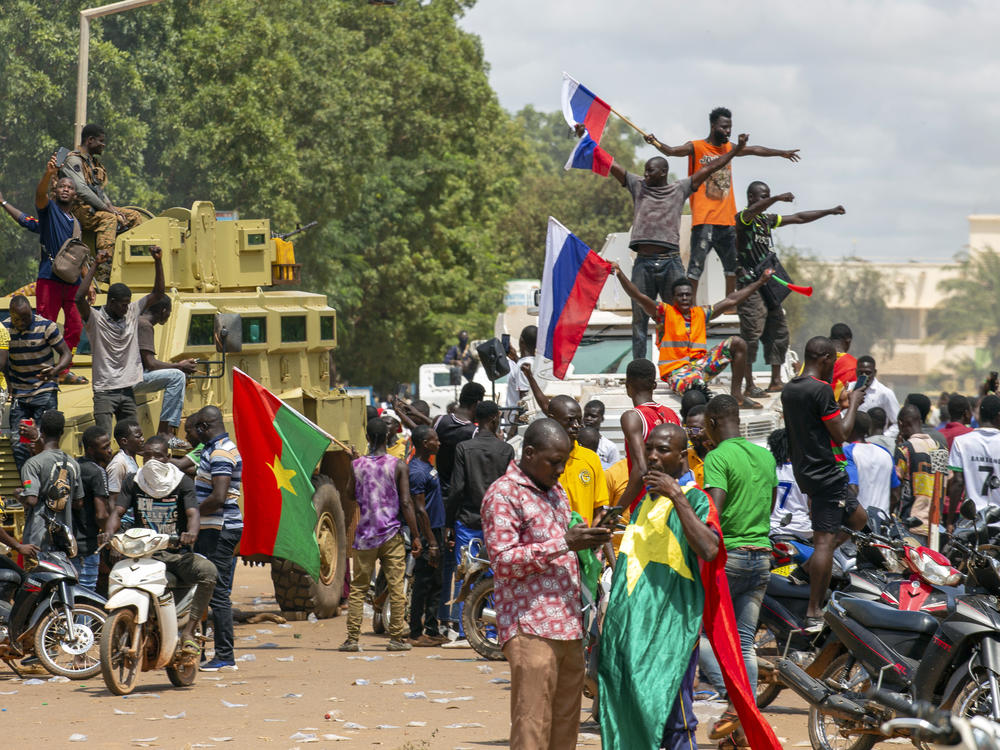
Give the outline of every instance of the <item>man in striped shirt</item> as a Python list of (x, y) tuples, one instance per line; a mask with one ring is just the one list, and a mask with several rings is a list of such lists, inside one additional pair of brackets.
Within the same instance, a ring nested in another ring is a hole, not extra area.
[(215, 657), (201, 666), (203, 671), (236, 670), (233, 647), (234, 643), (231, 594), (236, 562), (234, 553), (242, 535), (243, 519), (238, 503), (241, 489), (242, 460), (236, 446), (225, 429), (221, 412), (216, 406), (207, 406), (189, 418), (203, 446), (195, 480), (195, 488), (201, 519), (201, 527), (194, 550), (206, 557), (217, 567), (218, 581), (210, 602), (214, 626)]
[[(2, 322), (10, 331), (9, 360), (9, 386), (13, 401), (10, 416), (10, 427), (13, 434), (19, 434), (21, 420), (32, 419), (37, 423), (43, 413), (58, 407), (58, 392), (55, 380), (70, 364), (71, 353), (57, 325), (53, 322), (34, 314), (28, 299), (21, 294), (11, 298), (9, 317)], [(14, 458), (19, 471), (30, 456), (30, 444), (15, 441), (13, 447)], [(53, 362), (53, 354), (57, 355), (58, 362)]]

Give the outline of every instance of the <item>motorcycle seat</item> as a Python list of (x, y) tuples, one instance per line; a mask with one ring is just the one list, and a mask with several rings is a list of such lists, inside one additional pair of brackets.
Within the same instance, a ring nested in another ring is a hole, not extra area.
[(902, 611), (877, 602), (845, 597), (840, 599), (839, 603), (849, 615), (867, 628), (922, 633), (933, 633), (938, 629), (939, 621), (929, 614), (918, 611)]
[(26, 574), (24, 570), (18, 566), (15, 562), (5, 555), (0, 555), (0, 583), (16, 583), (20, 584), (23, 580)]
[(797, 583), (784, 576), (776, 575), (772, 573), (767, 588), (767, 595), (778, 598), (797, 599), (808, 600), (810, 597), (810, 586)]

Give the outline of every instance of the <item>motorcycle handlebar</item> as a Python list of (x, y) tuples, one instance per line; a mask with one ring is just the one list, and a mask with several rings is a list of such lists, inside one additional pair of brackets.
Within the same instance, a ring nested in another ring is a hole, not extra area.
[(874, 689), (870, 695), (873, 699), (901, 715), (892, 721), (910, 725), (910, 728), (927, 734), (927, 738), (946, 744), (952, 744), (960, 739), (960, 735), (952, 725), (949, 713), (941, 710), (928, 702), (920, 701), (913, 703), (900, 694), (880, 689)]

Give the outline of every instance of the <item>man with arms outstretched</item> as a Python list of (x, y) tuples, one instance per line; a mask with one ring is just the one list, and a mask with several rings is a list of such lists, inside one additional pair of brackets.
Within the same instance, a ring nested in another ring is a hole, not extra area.
[[(768, 286), (750, 295), (738, 308), (742, 336), (747, 344), (747, 361), (745, 373), (745, 393), (752, 397), (763, 397), (768, 392), (779, 392), (782, 387), (780, 371), (789, 347), (789, 332), (781, 301), (788, 291), (776, 281), (771, 281)], [(736, 215), (737, 257), (739, 268), (747, 278), (753, 278), (773, 252), (772, 231), (782, 226), (810, 223), (826, 216), (845, 214), (843, 206), (820, 210), (805, 211), (783, 216), (779, 214), (765, 212), (778, 201), (789, 202), (794, 200), (793, 194), (787, 192), (772, 197), (768, 184), (755, 180), (747, 188), (747, 208)], [(756, 387), (752, 377), (752, 366), (756, 358), (759, 341), (764, 344), (765, 362), (771, 366), (771, 380), (766, 392)]]
[(836, 358), (836, 350), (829, 338), (818, 336), (807, 341), (803, 371), (785, 386), (781, 396), (793, 471), (798, 487), (810, 497), (814, 552), (809, 562), (810, 598), (807, 613), (807, 629), (818, 631), (822, 624), (821, 613), (831, 575), (834, 548), (847, 539), (840, 530), (843, 525), (860, 530), (867, 521), (867, 514), (850, 488), (846, 468), (837, 458), (842, 455), (840, 446), (849, 440), (858, 408), (864, 397), (865, 387), (851, 391), (848, 397), (849, 406), (842, 417), (830, 383)]
[[(734, 292), (737, 264), (734, 218), (736, 212), (731, 168), (727, 162), (725, 170), (715, 172), (702, 188), (695, 186), (691, 198), (692, 227), (691, 236), (691, 252), (687, 273), (695, 293), (709, 250), (714, 249), (719, 256), (726, 275), (726, 295)], [(732, 129), (732, 116), (729, 108), (717, 107), (709, 114), (710, 132), (706, 139), (689, 141), (679, 146), (671, 147), (661, 142), (650, 133), (645, 140), (667, 156), (684, 156), (688, 158), (688, 174), (692, 176), (706, 167), (734, 152), (736, 156), (782, 157), (794, 162), (799, 160), (798, 149), (782, 150), (762, 146), (734, 147), (730, 140)]]
[(742, 394), (741, 385), (746, 365), (747, 344), (740, 336), (730, 336), (708, 352), (707, 346), (707, 322), (737, 307), (771, 278), (773, 271), (769, 268), (756, 280), (713, 305), (694, 306), (694, 290), (689, 280), (681, 277), (672, 284), (673, 299), (671, 304), (657, 303), (641, 292), (623, 273), (617, 264), (613, 264), (614, 270), (625, 292), (650, 316), (656, 318), (659, 355), (659, 375), (679, 396), (696, 384), (703, 384), (723, 370), (732, 361), (731, 394), (742, 408), (762, 408), (760, 404)]

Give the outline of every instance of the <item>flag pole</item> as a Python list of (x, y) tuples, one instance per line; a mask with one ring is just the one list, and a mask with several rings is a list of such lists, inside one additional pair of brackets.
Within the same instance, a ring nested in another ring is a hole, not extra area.
[(616, 115), (628, 125), (634, 129), (645, 138), (649, 135), (639, 127), (628, 118), (614, 108), (608, 105), (610, 111)]

